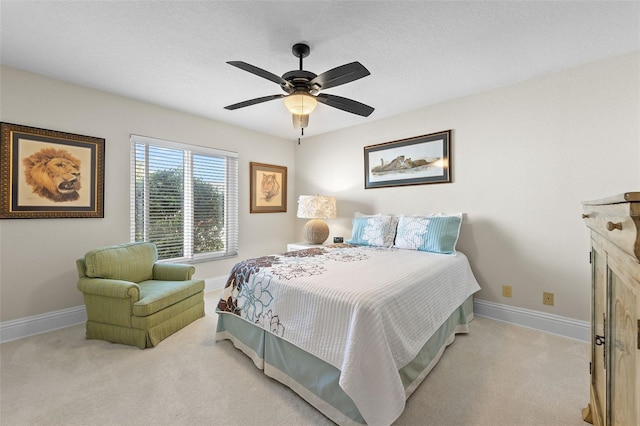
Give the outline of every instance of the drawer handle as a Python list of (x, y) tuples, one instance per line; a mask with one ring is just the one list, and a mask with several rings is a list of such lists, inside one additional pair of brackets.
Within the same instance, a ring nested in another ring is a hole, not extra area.
[(588, 214), (582, 214), (582, 218), (585, 219), (589, 218), (591, 216)]
[(607, 221), (606, 227), (608, 231), (612, 231), (616, 229), (621, 230), (622, 230), (622, 225), (620, 222), (614, 223), (609, 221), (608, 223)]

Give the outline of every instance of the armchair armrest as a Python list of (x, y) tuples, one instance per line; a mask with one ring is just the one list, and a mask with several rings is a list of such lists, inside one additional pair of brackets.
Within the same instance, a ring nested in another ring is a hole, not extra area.
[(140, 297), (140, 289), (138, 284), (131, 282), (118, 280), (98, 278), (88, 278), (80, 278), (77, 284), (77, 288), (83, 293), (87, 293), (102, 296), (124, 299), (131, 299), (132, 303), (134, 303), (138, 301)]
[(181, 281), (190, 280), (195, 271), (195, 267), (191, 265), (175, 263), (158, 263), (160, 262), (154, 264), (153, 269), (153, 280), (170, 281)]

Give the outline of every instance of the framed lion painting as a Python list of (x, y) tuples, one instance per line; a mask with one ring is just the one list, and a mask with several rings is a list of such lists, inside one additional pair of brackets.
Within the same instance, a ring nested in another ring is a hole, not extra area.
[(64, 218), (104, 218), (104, 161), (105, 139), (0, 122), (0, 219)]

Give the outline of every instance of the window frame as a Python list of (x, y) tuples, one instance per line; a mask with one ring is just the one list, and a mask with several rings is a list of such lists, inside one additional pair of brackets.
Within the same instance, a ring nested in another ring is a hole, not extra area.
[[(160, 259), (166, 261), (188, 263), (198, 263), (238, 256), (239, 230), (239, 203), (238, 184), (239, 176), (238, 153), (219, 149), (188, 144), (139, 135), (130, 134), (130, 180), (130, 238), (132, 242), (136, 241), (136, 146), (141, 144), (145, 146), (144, 211), (144, 241), (148, 241), (149, 217), (149, 182), (148, 178), (149, 168), (149, 147), (156, 147), (182, 151), (184, 155), (183, 166), (183, 184), (182, 199), (184, 208), (183, 257)], [(194, 198), (193, 193), (193, 154), (210, 157), (224, 158), (226, 162), (225, 178), (223, 191), (224, 197), (224, 229), (223, 234), (224, 250), (204, 253), (194, 254), (193, 229)]]

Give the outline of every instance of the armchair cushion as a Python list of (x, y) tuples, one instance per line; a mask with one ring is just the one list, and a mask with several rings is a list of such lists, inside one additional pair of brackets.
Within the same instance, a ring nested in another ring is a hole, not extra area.
[(115, 246), (109, 246), (90, 251), (85, 256), (86, 276), (92, 278), (103, 278), (134, 282), (135, 283), (153, 279), (153, 266), (157, 259), (157, 250), (155, 244), (149, 243), (129, 243)]
[(151, 280), (139, 283), (140, 291), (140, 299), (133, 304), (133, 316), (147, 316), (166, 308), (176, 303), (204, 290), (204, 280), (168, 281)]

